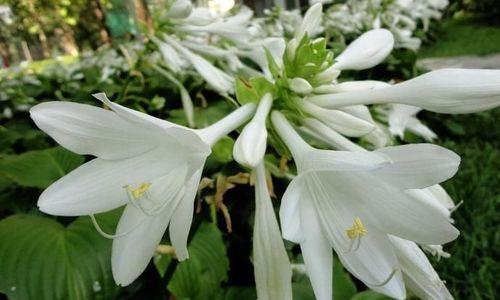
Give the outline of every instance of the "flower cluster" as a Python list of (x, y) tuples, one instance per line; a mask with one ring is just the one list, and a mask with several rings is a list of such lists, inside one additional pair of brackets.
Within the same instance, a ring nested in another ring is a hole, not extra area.
[[(31, 108), (31, 115), (36, 124), (60, 144), (71, 151), (96, 157), (59, 180), (43, 192), (37, 205), (46, 213), (65, 216), (90, 215), (126, 206), (114, 235), (105, 233), (93, 219), (97, 229), (104, 235), (113, 239), (112, 260), (113, 275), (118, 284), (128, 285), (143, 272), (167, 228), (178, 260), (188, 259), (187, 238), (193, 216), (193, 206), (204, 163), (213, 145), (222, 137), (244, 125), (233, 149), (234, 159), (243, 166), (254, 169), (256, 206), (253, 246), (255, 277), (259, 299), (291, 299), (291, 266), (281, 237), (300, 245), (305, 265), (317, 299), (332, 299), (332, 267), (334, 250), (347, 270), (372, 289), (398, 299), (406, 298), (406, 288), (423, 299), (450, 299), (451, 296), (421, 249), (429, 249), (438, 254), (442, 253), (441, 245), (457, 238), (459, 231), (451, 224), (450, 211), (455, 204), (439, 184), (456, 174), (460, 160), (458, 155), (442, 147), (430, 144), (420, 144), (386, 147), (382, 130), (371, 114), (369, 104), (396, 103), (442, 113), (470, 113), (500, 106), (500, 70), (447, 69), (431, 72), (396, 85), (377, 81), (340, 81), (339, 76), (344, 70), (363, 70), (377, 65), (389, 55), (394, 45), (393, 33), (385, 29), (375, 29), (364, 33), (337, 56), (330, 51), (324, 38), (311, 39), (311, 35), (321, 23), (322, 4), (315, 4), (307, 12), (290, 40), (278, 39), (278, 43), (286, 46), (272, 50), (260, 43), (262, 74), (248, 79), (238, 78), (234, 87), (240, 108), (205, 129), (190, 129), (126, 108), (108, 100), (104, 94), (93, 95), (111, 110), (76, 103), (46, 102)], [(281, 200), (279, 215), (281, 233), (271, 205), (267, 184), (264, 157), (269, 138), (284, 145), (297, 166), (297, 175), (291, 182)], [(204, 77), (215, 79), (213, 87), (226, 81), (217, 69), (193, 52), (204, 47), (189, 47), (191, 41), (167, 37), (157, 42), (168, 54), (164, 58), (183, 57), (172, 61), (172, 67), (187, 60)], [(186, 22), (194, 12), (189, 9), (183, 10), (180, 26), (185, 32), (200, 33), (198, 25)], [(353, 142), (350, 138), (366, 138), (376, 150), (368, 150)], [(319, 140), (333, 150), (314, 148), (308, 141)], [(205, 25), (204, 30), (232, 30), (226, 26)], [(398, 125), (418, 129), (408, 123)], [(417, 112), (409, 110), (410, 118)]]
[(442, 11), (448, 4), (448, 0), (406, 0), (386, 1), (382, 0), (366, 1), (349, 0), (344, 3), (332, 5), (325, 13), (324, 22), (325, 31), (332, 31), (343, 36), (350, 37), (357, 36), (361, 33), (367, 30), (379, 28), (385, 28), (391, 31), (396, 39), (395, 47), (410, 49), (415, 51), (418, 50), (421, 44), (421, 40), (413, 34), (421, 26), (421, 30), (427, 31), (431, 20), (437, 20), (441, 18)]

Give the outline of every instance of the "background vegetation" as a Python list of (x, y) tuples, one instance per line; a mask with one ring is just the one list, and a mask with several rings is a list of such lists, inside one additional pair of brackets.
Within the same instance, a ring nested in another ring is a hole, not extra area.
[[(122, 32), (112, 32), (110, 24), (130, 24), (129, 19), (120, 14), (122, 7), (112, 1), (0, 1), (11, 6), (15, 14), (23, 20), (10, 27), (0, 27), (0, 49), (18, 53), (21, 60), (23, 40), (40, 49), (32, 58), (51, 57), (55, 52), (68, 53), (65, 44), (54, 44), (49, 41), (59, 34), (74, 42), (73, 46), (79, 50), (106, 47), (87, 56), (52, 59), (34, 63), (23, 69), (0, 70), (0, 298), (21, 299), (164, 299), (167, 290), (178, 299), (255, 299), (252, 263), (250, 259), (253, 212), (253, 189), (244, 180), (236, 184), (235, 179), (248, 171), (240, 168), (231, 158), (233, 140), (230, 136), (217, 145), (209, 159), (205, 175), (214, 182), (199, 194), (200, 209), (195, 218), (190, 245), (191, 260), (179, 265), (167, 255), (158, 254), (143, 275), (129, 287), (117, 288), (110, 276), (110, 242), (96, 233), (88, 217), (70, 218), (47, 216), (36, 209), (36, 201), (42, 190), (87, 159), (58, 147), (30, 121), (27, 110), (29, 106), (42, 101), (65, 100), (96, 104), (89, 94), (102, 91), (121, 104), (182, 124), (186, 123), (176, 88), (143, 60), (126, 60), (127, 44), (121, 43), (123, 47), (111, 47), (112, 42), (134, 32), (134, 23)], [(453, 256), (434, 263), (456, 299), (496, 299), (500, 295), (498, 253), (500, 237), (498, 211), (500, 203), (500, 128), (498, 124), (500, 109), (473, 115), (446, 116), (425, 112), (420, 117), (440, 136), (438, 143), (455, 151), (463, 158), (458, 175), (444, 184), (455, 201), (464, 203), (452, 215), (462, 235), (444, 249)], [(417, 56), (421, 57), (500, 53), (500, 27), (491, 23), (492, 16), (498, 13), (496, 0), (486, 1), (455, 1), (452, 5), (446, 19)], [(203, 89), (203, 83), (188, 79), (188, 89), (196, 105), (196, 123), (203, 127), (222, 117), (230, 109), (223, 98)], [(348, 275), (337, 262), (334, 267), (335, 299), (384, 299), (384, 297), (365, 290), (363, 285)], [(393, 57), (393, 61), (364, 77), (408, 77), (417, 71), (414, 66), (417, 55), (403, 52)], [(307, 278), (297, 273), (294, 278), (294, 299), (314, 299)], [(270, 164), (275, 166), (274, 192), (281, 196), (287, 184), (278, 162), (269, 158)], [(98, 216), (106, 231), (113, 232), (120, 210)], [(222, 197), (231, 217), (231, 228), (222, 214), (214, 197)], [(294, 263), (301, 263), (300, 250), (291, 244), (286, 245)], [(108, 20), (103, 11), (114, 9), (118, 11), (117, 16)], [(406, 135), (404, 142), (423, 142), (418, 137)], [(103, 64), (113, 70), (105, 77)]]

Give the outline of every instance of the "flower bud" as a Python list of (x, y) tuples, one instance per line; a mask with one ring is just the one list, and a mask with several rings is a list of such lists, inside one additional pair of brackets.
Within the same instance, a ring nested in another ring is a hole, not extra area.
[(182, 19), (186, 18), (191, 14), (192, 10), (192, 5), (191, 1), (187, 0), (176, 0), (171, 6), (166, 14), (167, 17), (177, 19)]
[(393, 48), (394, 44), (394, 38), (391, 32), (385, 29), (374, 29), (363, 34), (351, 43), (336, 59), (335, 68), (341, 70), (361, 70), (371, 68), (379, 64), (389, 55)]
[(271, 94), (267, 94), (261, 99), (254, 117), (243, 129), (236, 141), (233, 150), (233, 156), (236, 161), (242, 165), (250, 167), (256, 167), (262, 160), (265, 154), (267, 143), (267, 137), (268, 135), (266, 127), (266, 119), (272, 104), (272, 98)]
[(304, 79), (299, 77), (295, 77), (295, 78), (289, 80), (290, 89), (295, 92), (299, 94), (308, 94), (312, 92), (312, 87), (308, 81)]

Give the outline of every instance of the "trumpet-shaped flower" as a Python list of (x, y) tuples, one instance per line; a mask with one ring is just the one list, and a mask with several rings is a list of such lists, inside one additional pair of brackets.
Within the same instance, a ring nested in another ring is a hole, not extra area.
[(300, 243), (306, 265), (317, 299), (331, 299), (331, 274), (332, 248), (336, 251), (345, 268), (371, 288), (400, 300), (406, 296), (400, 266), (388, 234), (423, 244), (439, 244), (451, 241), (458, 236), (458, 232), (451, 224), (448, 218), (427, 203), (411, 196), (404, 190), (425, 188), (450, 178), (458, 168), (459, 158), (455, 153), (440, 147), (428, 144), (389, 147), (370, 152), (352, 152), (317, 150), (305, 143), (280, 113), (272, 112), (272, 119), (274, 127), (292, 153), (298, 167), (298, 175), (291, 183), (283, 196), (280, 212), (283, 234), (286, 239)]
[(239, 163), (245, 166), (256, 167), (262, 160), (266, 150), (268, 133), (266, 127), (266, 119), (272, 104), (272, 94), (265, 94), (260, 101), (255, 115), (250, 122), (246, 124), (236, 141), (233, 150), (234, 159)]
[(126, 205), (114, 235), (104, 234), (94, 219), (94, 224), (103, 235), (114, 238), (112, 252), (112, 269), (115, 280), (118, 284), (127, 285), (140, 275), (147, 265), (168, 226), (171, 240), (179, 260), (188, 258), (186, 244), (193, 213), (194, 200), (205, 160), (210, 152), (210, 148), (218, 139), (248, 120), (256, 106), (252, 104), (242, 107), (210, 127), (196, 131), (126, 108), (110, 101), (102, 93), (93, 95), (108, 106), (111, 111), (88, 105), (66, 102), (46, 102), (33, 107), (30, 112), (36, 125), (64, 147), (76, 153), (93, 155), (97, 157), (82, 165), (54, 183), (41, 194), (38, 203), (39, 209), (49, 214), (65, 216), (91, 215), (107, 211)]
[(475, 112), (490, 109), (500, 105), (500, 70), (451, 69), (443, 69), (427, 73), (410, 80), (384, 88), (310, 96), (308, 100), (320, 106), (327, 108), (335, 108), (348, 105), (361, 104), (390, 103), (398, 103), (411, 105), (437, 112), (454, 114)]
[(256, 176), (255, 189), (256, 202), (253, 241), (254, 272), (258, 299), (265, 300), (284, 299), (282, 300), (292, 299), (292, 293), (291, 282), (292, 272), (290, 263), (282, 240), (281, 235), (267, 187), (264, 164), (262, 161), (255, 169)]

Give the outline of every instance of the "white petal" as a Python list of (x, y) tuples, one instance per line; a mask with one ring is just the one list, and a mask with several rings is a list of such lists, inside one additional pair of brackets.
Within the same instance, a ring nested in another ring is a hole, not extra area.
[(445, 148), (431, 144), (411, 144), (381, 148), (373, 152), (384, 154), (392, 160), (392, 164), (376, 172), (387, 180), (403, 189), (408, 188), (424, 188), (444, 181), (450, 178), (457, 172), (460, 161), (460, 157), (453, 152)]
[(295, 34), (296, 41), (300, 41), (306, 33), (310, 36), (320, 25), (322, 17), (322, 7), (321, 3), (317, 3), (309, 8), (305, 14), (302, 22), (300, 26), (297, 30)]
[(332, 108), (346, 105), (382, 103), (401, 103), (420, 107), (431, 111), (454, 114), (475, 112), (490, 109), (500, 105), (500, 70), (448, 69), (443, 69), (430, 72), (410, 80), (386, 88), (371, 90), (312, 96), (307, 99), (323, 107)]
[(442, 186), (438, 184), (437, 184), (427, 188), (427, 190), (433, 194), (435, 198), (435, 199), (439, 201), (441, 205), (450, 210), (454, 208), (455, 208), (455, 204), (453, 200)]
[(204, 142), (202, 140), (196, 133), (197, 132), (173, 123), (169, 122), (153, 117), (141, 112), (133, 110), (110, 101), (104, 93), (92, 94), (97, 99), (101, 101), (123, 118), (127, 120), (152, 131), (156, 131), (165, 136), (158, 141), (163, 147), (174, 148), (178, 150), (180, 145), (188, 148), (183, 150), (206, 156), (208, 156), (211, 152), (210, 146)]
[(167, 173), (171, 170), (184, 165), (190, 166), (184, 155), (178, 151), (171, 151), (161, 148), (157, 148), (142, 155), (119, 161), (111, 161), (96, 159), (88, 162), (74, 170), (51, 185), (41, 195), (38, 201), (39, 209), (52, 215), (73, 216), (93, 214), (108, 211), (125, 204), (127, 200), (127, 193), (124, 186), (128, 185), (135, 186), (151, 181)]
[(163, 213), (153, 217), (147, 217), (139, 210), (130, 204), (127, 205), (118, 225), (117, 232), (127, 231), (134, 226), (141, 224), (130, 233), (114, 240), (112, 250), (112, 270), (114, 279), (117, 284), (122, 286), (126, 286), (133, 282), (146, 268), (169, 223), (171, 212), (167, 210)]
[(159, 128), (169, 128), (178, 126), (179, 125), (156, 118), (144, 113), (128, 108), (113, 102), (108, 99), (105, 93), (97, 93), (92, 95), (94, 97), (100, 101), (114, 111), (123, 118), (129, 121), (151, 129), (157, 130)]
[(413, 117), (409, 119), (407, 124), (408, 130), (412, 132), (417, 135), (421, 136), (423, 138), (428, 141), (432, 141), (437, 138), (437, 135), (428, 127), (415, 117)]
[(336, 59), (335, 67), (340, 70), (358, 70), (367, 69), (375, 66), (382, 62), (390, 53), (392, 51), (394, 44), (394, 38), (391, 32), (385, 29), (373, 29), (363, 34), (351, 43)]
[(300, 214), (300, 203), (302, 192), (302, 188), (301, 184), (296, 182), (292, 181), (288, 186), (283, 196), (282, 196), (279, 214), (283, 238), (296, 243), (302, 243), (304, 240), (304, 235), (302, 231), (301, 221)]
[(174, 248), (178, 260), (182, 261), (189, 258), (187, 247), (187, 242), (194, 212), (194, 203), (203, 169), (201, 168), (195, 172), (185, 185), (185, 190), (184, 195), (175, 211), (171, 219), (169, 230), (170, 240)]
[(401, 266), (408, 289), (417, 296), (422, 299), (427, 299), (448, 300), (453, 298), (423, 252), (415, 243), (392, 236), (390, 236), (390, 239), (393, 244), (397, 256)]
[[(176, 208), (184, 193), (183, 185), (187, 171), (186, 167), (181, 167), (158, 179), (153, 181), (151, 186), (147, 193), (150, 198), (134, 200), (139, 205), (150, 206), (145, 208), (155, 215), (147, 215), (140, 209), (131, 204), (127, 205), (121, 217), (117, 227), (116, 234), (121, 236), (114, 239), (112, 250), (112, 269), (114, 278), (117, 284), (124, 286), (128, 285), (134, 280), (143, 272), (154, 253), (156, 247), (160, 242), (169, 222), (175, 208)], [(157, 208), (162, 210), (153, 212), (152, 208)]]
[(426, 189), (414, 189), (406, 190), (405, 192), (413, 197), (418, 199), (418, 201), (420, 201), (424, 202), (438, 211), (444, 216), (449, 218), (451, 213), (448, 209), (441, 205), (441, 203), (436, 198), (429, 190), (429, 188), (424, 188)]
[(147, 152), (158, 144), (157, 140), (161, 137), (159, 133), (142, 129), (123, 119), (114, 112), (88, 105), (69, 102), (45, 102), (31, 108), (30, 114), (36, 125), (53, 138), (57, 142), (69, 150), (79, 154), (90, 154), (105, 159), (121, 159)]
[(387, 156), (378, 154), (371, 152), (366, 152), (336, 151), (315, 149), (305, 153), (302, 161), (296, 161), (300, 168), (300, 172), (311, 170), (317, 171), (322, 170), (328, 170), (337, 171), (341, 170), (345, 171), (364, 170), (372, 170), (385, 167), (383, 166), (390, 166), (390, 161)]
[(387, 235), (380, 233), (373, 229), (367, 229), (368, 233), (360, 238), (359, 249), (347, 253), (337, 252), (342, 263), (353, 275), (365, 283), (367, 286), (376, 291), (397, 299), (405, 299), (406, 294), (402, 276), (397, 259)]
[(332, 300), (332, 279), (333, 257), (331, 246), (323, 234), (322, 229), (312, 204), (307, 198), (302, 198), (300, 204), (301, 226), (304, 236), (304, 241), (301, 242), (301, 249), (306, 268), (308, 274), (317, 300)]
[(266, 300), (283, 299), (292, 299), (292, 292), (291, 281), (292, 273), (290, 263), (283, 243), (267, 186), (264, 166), (262, 162), (257, 166), (256, 173), (257, 179), (255, 185), (256, 202), (254, 231), (253, 236), (253, 247), (254, 269), (257, 293), (258, 299)]

